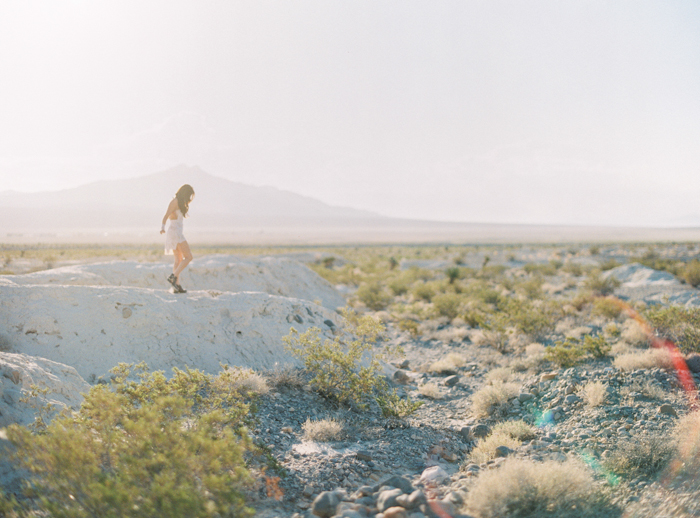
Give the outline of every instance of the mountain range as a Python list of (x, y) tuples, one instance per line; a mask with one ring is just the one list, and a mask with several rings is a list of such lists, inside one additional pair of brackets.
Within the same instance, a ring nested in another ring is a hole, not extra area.
[(459, 242), (466, 243), (612, 241), (700, 241), (700, 228), (671, 229), (500, 224), (422, 221), (385, 217), (373, 212), (329, 205), (312, 198), (270, 187), (258, 187), (231, 181), (210, 174), (195, 166), (181, 165), (164, 171), (132, 179), (99, 181), (70, 189), (49, 192), (23, 193), (11, 191), (0, 192), (0, 242), (158, 242), (160, 223), (166, 208), (178, 188), (185, 183), (192, 185), (196, 193), (185, 227), (189, 242), (252, 244), (311, 244), (399, 242)]

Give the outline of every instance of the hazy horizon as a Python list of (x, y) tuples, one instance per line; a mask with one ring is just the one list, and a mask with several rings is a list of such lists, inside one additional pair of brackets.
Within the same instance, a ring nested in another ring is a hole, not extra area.
[(700, 226), (700, 174), (700, 5), (693, 2), (503, 2), (271, 2), (212, 4), (156, 1), (110, 4), (11, 0), (0, 5), (0, 63), (4, 71), (0, 86), (0, 190), (31, 192), (71, 188), (94, 181), (140, 177), (180, 164), (198, 165), (210, 174), (249, 185), (268, 186), (314, 198), (330, 205), (368, 210), (387, 216), (420, 220), (565, 225), (656, 226)]

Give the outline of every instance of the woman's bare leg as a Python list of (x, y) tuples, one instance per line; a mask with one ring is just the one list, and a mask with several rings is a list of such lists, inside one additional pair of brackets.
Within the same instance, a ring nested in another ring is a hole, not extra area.
[(192, 261), (193, 257), (188, 244), (185, 240), (182, 242), (177, 244), (176, 253), (179, 252), (183, 259), (179, 263), (177, 267), (174, 272), (177, 280), (177, 284), (180, 284), (179, 276), (188, 264)]
[(173, 275), (174, 275), (183, 259), (183, 255), (180, 250), (176, 248), (173, 252), (174, 256)]

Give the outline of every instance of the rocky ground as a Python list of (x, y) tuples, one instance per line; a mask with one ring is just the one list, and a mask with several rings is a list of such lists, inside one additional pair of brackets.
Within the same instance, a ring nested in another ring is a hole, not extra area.
[[(299, 385), (279, 386), (260, 402), (254, 438), (267, 447), (279, 466), (281, 499), (278, 503), (261, 492), (261, 500), (253, 504), (262, 516), (411, 516), (457, 516), (472, 482), (481, 471), (496, 469), (508, 458), (565, 460), (569, 456), (585, 458), (590, 465), (597, 466), (602, 480), (609, 474), (599, 465), (622, 444), (671, 434), (678, 417), (688, 413), (688, 401), (679, 387), (674, 373), (659, 368), (622, 371), (603, 361), (567, 369), (549, 370), (539, 373), (525, 372), (515, 378), (519, 394), (510, 401), (503, 417), (479, 418), (472, 416), (470, 395), (486, 384), (488, 373), (507, 360), (488, 348), (475, 345), (470, 340), (449, 344), (416, 340), (395, 331), (393, 339), (402, 342), (407, 360), (394, 376), (396, 388), (424, 404), (413, 415), (401, 420), (386, 421), (377, 413), (359, 413), (333, 407), (300, 380)], [(497, 421), (522, 419), (535, 425), (535, 436), (514, 449), (505, 449), (494, 459), (480, 464), (469, 459), (476, 440), (487, 435)], [(325, 443), (304, 440), (303, 422), (331, 417), (346, 423), (344, 441)], [(654, 482), (653, 478), (641, 476), (614, 482), (617, 502), (624, 506), (636, 501)], [(439, 375), (421, 372), (421, 368), (447, 351), (482, 360)], [(606, 403), (592, 408), (584, 403), (582, 388), (589, 382), (601, 381), (608, 387)], [(442, 397), (434, 400), (418, 393), (419, 385), (437, 383)]]

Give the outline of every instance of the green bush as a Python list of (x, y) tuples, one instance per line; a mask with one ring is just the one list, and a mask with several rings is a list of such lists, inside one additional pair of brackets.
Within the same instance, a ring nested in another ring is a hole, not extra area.
[(390, 392), (386, 394), (377, 396), (376, 401), (381, 410), (383, 416), (387, 418), (393, 418), (391, 417), (401, 418), (409, 416), (417, 410), (424, 403), (420, 401), (413, 402), (409, 397), (403, 398), (399, 397), (395, 392)]
[(620, 285), (620, 281), (612, 276), (602, 277), (598, 271), (595, 271), (590, 273), (584, 284), (584, 287), (598, 295), (604, 296), (612, 294), (616, 288)]
[(356, 293), (359, 300), (365, 304), (368, 308), (376, 311), (385, 309), (392, 300), (391, 294), (387, 292), (380, 282), (374, 280), (373, 282), (365, 283), (360, 286)]
[(554, 346), (547, 348), (545, 352), (545, 360), (554, 362), (564, 368), (572, 367), (586, 360), (593, 358), (597, 359), (604, 357), (610, 352), (611, 348), (602, 336), (594, 337), (587, 335), (582, 341), (574, 338), (568, 338), (563, 341), (556, 341)]
[(655, 329), (659, 335), (672, 341), (685, 353), (696, 352), (700, 352), (700, 308), (688, 308), (681, 306), (669, 306), (667, 307), (655, 307), (650, 309), (645, 312), (645, 316), (647, 320)]
[(617, 318), (620, 314), (623, 308), (617, 300), (606, 298), (598, 298), (594, 300), (591, 314), (613, 319)]
[(449, 279), (449, 283), (452, 284), (461, 277), (461, 272), (459, 267), (450, 267), (445, 270), (445, 273), (448, 279)]
[(415, 285), (411, 291), (411, 292), (416, 299), (421, 299), (430, 302), (436, 291), (433, 285), (429, 283), (421, 282)]
[[(344, 315), (346, 323), (341, 333), (330, 339), (322, 340), (320, 328), (312, 327), (302, 334), (293, 328), (283, 339), (291, 353), (302, 360), (306, 368), (312, 375), (311, 383), (325, 397), (343, 404), (353, 405), (361, 409), (367, 408), (368, 404), (378, 396), (386, 397), (388, 390), (388, 384), (383, 376), (380, 361), (386, 359), (393, 351), (387, 348), (376, 350), (374, 344), (384, 331), (382, 324), (370, 316), (361, 316), (345, 311)], [(364, 366), (359, 363), (364, 359), (368, 360)]]
[(700, 261), (694, 260), (690, 262), (683, 268), (681, 276), (687, 283), (694, 287), (700, 286)]
[(131, 366), (121, 365), (114, 371), (117, 377), (112, 388), (99, 384), (87, 394), (79, 413), (57, 416), (42, 434), (33, 434), (28, 429), (16, 426), (8, 427), (8, 437), (16, 449), (16, 463), (31, 473), (27, 490), (28, 500), (24, 501), (18, 515), (34, 516), (34, 512), (59, 518), (106, 517), (167, 517), (250, 516), (254, 511), (245, 506), (244, 489), (253, 483), (242, 456), (251, 446), (243, 425), (249, 409), (238, 393), (229, 389), (239, 376), (238, 372), (227, 369), (215, 378), (196, 371), (175, 371), (172, 379), (167, 381), (161, 372), (149, 373), (141, 368), (140, 381), (127, 381)]
[(500, 327), (504, 327), (513, 326), (524, 334), (536, 340), (541, 339), (554, 330), (557, 320), (562, 316), (561, 308), (556, 302), (540, 302), (534, 303), (526, 300), (524, 301), (512, 298), (504, 300), (499, 306), (501, 313), (496, 315), (495, 320)]
[(432, 301), (434, 308), (438, 315), (447, 317), (450, 319), (456, 318), (459, 314), (462, 300), (459, 295), (452, 293), (442, 293), (444, 294), (439, 294), (433, 297)]

